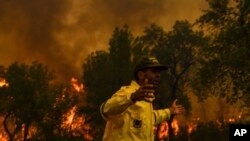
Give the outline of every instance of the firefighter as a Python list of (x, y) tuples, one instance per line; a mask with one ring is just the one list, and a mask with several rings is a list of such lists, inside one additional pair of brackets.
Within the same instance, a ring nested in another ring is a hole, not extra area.
[(145, 56), (140, 59), (136, 64), (134, 70), (134, 80), (127, 86), (123, 86), (116, 92), (107, 101), (102, 104), (100, 108), (100, 112), (102, 116), (106, 121), (106, 125), (103, 138), (103, 141), (154, 141), (153, 127), (158, 124), (165, 120), (170, 119), (171, 114), (177, 115), (179, 114), (183, 114), (185, 111), (184, 107), (176, 104), (177, 100), (174, 101), (171, 107), (165, 109), (155, 110), (153, 108), (152, 103), (155, 98), (155, 92), (158, 85), (159, 85), (161, 72), (167, 70), (167, 66), (160, 64), (156, 58), (152, 56)]

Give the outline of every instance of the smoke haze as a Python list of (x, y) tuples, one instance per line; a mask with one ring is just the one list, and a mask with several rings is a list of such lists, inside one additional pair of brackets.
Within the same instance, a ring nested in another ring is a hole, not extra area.
[(191, 23), (201, 15), (201, 10), (208, 6), (204, 0), (129, 0), (42, 0), (0, 0), (0, 65), (8, 66), (16, 61), (20, 63), (29, 63), (33, 61), (37, 61), (46, 64), (50, 68), (55, 70), (58, 77), (68, 81), (73, 76), (81, 76), (81, 66), (87, 55), (96, 50), (106, 50), (108, 47), (108, 43), (113, 31), (116, 26), (120, 27), (127, 23), (133, 33), (141, 33), (145, 27), (152, 23), (162, 26), (166, 30), (170, 29), (176, 20), (188, 19)]
[[(49, 66), (49, 68), (56, 71), (57, 77), (64, 81), (70, 81), (71, 77), (81, 76), (82, 71), (81, 66), (87, 55), (96, 50), (108, 50), (108, 43), (113, 31), (116, 26), (120, 27), (127, 23), (133, 33), (141, 33), (145, 27), (152, 23), (154, 23), (164, 28), (167, 32), (177, 20), (181, 20), (186, 19), (192, 23), (202, 14), (202, 10), (207, 8), (206, 0), (0, 0), (0, 65), (8, 66), (16, 61), (20, 63), (30, 63), (33, 61), (37, 61)], [(215, 99), (206, 101), (205, 105), (209, 105), (208, 109), (198, 103), (193, 102), (193, 112), (194, 116), (200, 117), (205, 120), (208, 114), (210, 119), (214, 119), (218, 118), (216, 113), (220, 112), (217, 108), (219, 103)], [(192, 97), (191, 101), (198, 101)]]

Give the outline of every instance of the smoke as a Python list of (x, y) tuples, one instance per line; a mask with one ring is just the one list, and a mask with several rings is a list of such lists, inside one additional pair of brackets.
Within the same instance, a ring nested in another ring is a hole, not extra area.
[[(131, 30), (135, 34), (141, 33), (145, 27), (152, 23), (162, 26), (166, 31), (170, 29), (176, 20), (181, 20), (186, 19), (192, 22), (198, 18), (202, 14), (201, 10), (206, 8), (208, 4), (203, 0), (115, 0), (0, 0), (0, 65), (7, 66), (16, 61), (20, 63), (29, 63), (33, 61), (38, 61), (47, 65), (56, 72), (58, 79), (69, 82), (71, 77), (76, 77), (81, 76), (82, 70), (81, 66), (87, 55), (96, 50), (107, 50), (109, 40), (115, 27), (118, 26), (120, 27), (127, 23)], [(217, 101), (213, 99), (205, 102), (203, 107), (200, 103), (196, 103), (197, 100), (192, 97), (193, 109), (193, 115), (205, 120), (209, 114), (209, 119), (217, 119), (218, 107)], [(207, 105), (210, 107), (203, 109)]]
[(33, 61), (38, 61), (47, 65), (52, 69), (55, 70), (57, 75), (60, 79), (69, 81), (72, 76), (80, 76), (82, 72), (81, 66), (87, 55), (96, 50), (106, 50), (108, 47), (108, 42), (112, 34), (113, 30), (116, 26), (121, 26), (128, 24), (133, 33), (141, 33), (145, 27), (152, 23), (154, 23), (166, 29), (170, 29), (176, 20), (186, 19), (192, 22), (201, 15), (201, 10), (206, 7), (206, 3), (202, 0), (194, 0), (190, 1), (184, 0), (123, 0), (39, 0), (0, 0), (0, 65), (9, 65), (16, 61), (23, 63), (29, 63)]
[(62, 51), (63, 47), (59, 46), (58, 42), (54, 36), (54, 34), (64, 28), (61, 22), (63, 20), (63, 16), (68, 12), (70, 3), (66, 0), (39, 0), (35, 1), (25, 0), (14, 0), (9, 1), (1, 0), (0, 10), (0, 37), (1, 59), (1, 64), (11, 63), (15, 61), (29, 63), (32, 61), (38, 61), (49, 65), (53, 68), (60, 70), (65, 71), (64, 67), (67, 68), (71, 68), (71, 64), (65, 59), (64, 61), (64, 55)]

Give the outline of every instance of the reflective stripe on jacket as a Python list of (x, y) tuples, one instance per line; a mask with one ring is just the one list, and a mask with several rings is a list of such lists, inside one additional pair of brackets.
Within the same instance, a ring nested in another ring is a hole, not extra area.
[(119, 90), (109, 99), (104, 103), (102, 105), (100, 109), (101, 114), (106, 121), (106, 125), (104, 134), (103, 141), (154, 141), (153, 128), (155, 124), (158, 124), (165, 120), (170, 118), (170, 113), (169, 109), (153, 110), (152, 103), (144, 101), (138, 101), (135, 103), (132, 102), (130, 98), (131, 94), (136, 91), (139, 87), (138, 83), (133, 80), (129, 86), (124, 86)]

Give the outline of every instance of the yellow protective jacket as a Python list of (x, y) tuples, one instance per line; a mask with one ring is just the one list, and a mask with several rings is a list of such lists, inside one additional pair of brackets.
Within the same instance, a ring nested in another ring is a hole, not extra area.
[(154, 135), (153, 131), (154, 125), (158, 124), (165, 120), (170, 118), (170, 113), (169, 109), (153, 110), (152, 103), (144, 101), (138, 101), (133, 103), (130, 98), (131, 94), (136, 91), (139, 87), (139, 85), (136, 81), (132, 81), (129, 86), (124, 86), (119, 90), (109, 99), (101, 105), (100, 111), (102, 116), (106, 121), (106, 125), (104, 134), (103, 141), (154, 141)]

